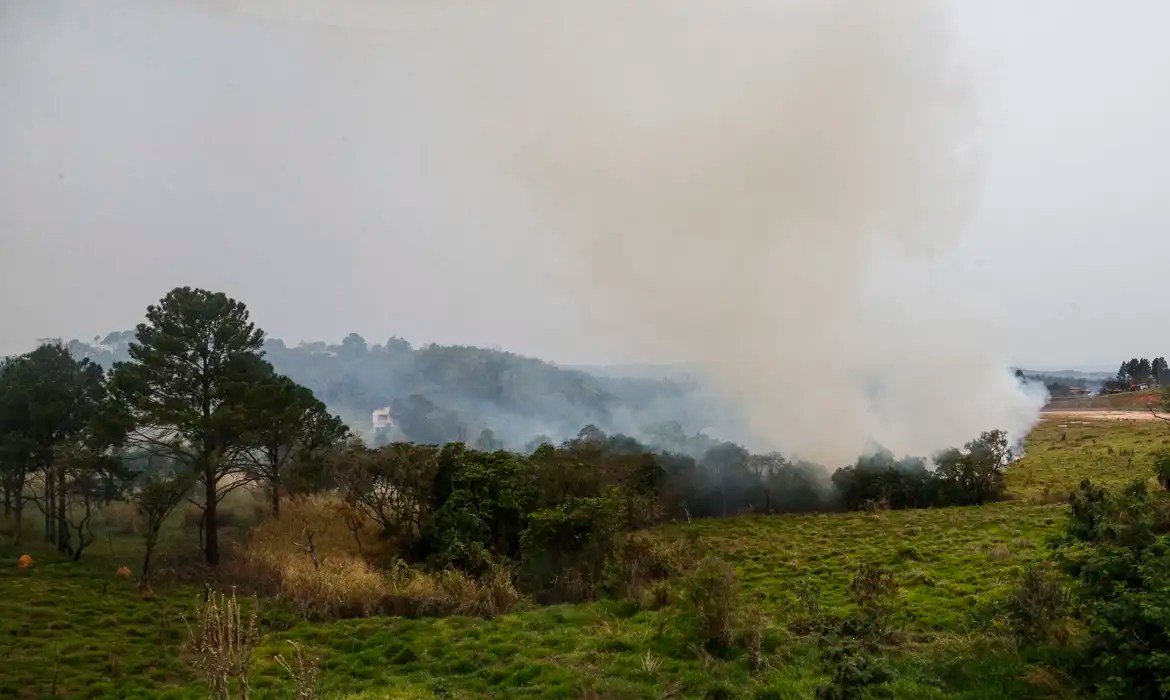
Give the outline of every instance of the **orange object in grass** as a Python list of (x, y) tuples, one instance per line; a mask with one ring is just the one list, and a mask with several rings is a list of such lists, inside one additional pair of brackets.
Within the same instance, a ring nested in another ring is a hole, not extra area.
[(31, 567), (34, 562), (31, 556), (27, 554), (23, 554), (18, 560), (18, 567), (21, 569), (26, 569)]
[(127, 567), (123, 565), (119, 567), (116, 571), (116, 577), (121, 578), (130, 579), (132, 575), (131, 570)]

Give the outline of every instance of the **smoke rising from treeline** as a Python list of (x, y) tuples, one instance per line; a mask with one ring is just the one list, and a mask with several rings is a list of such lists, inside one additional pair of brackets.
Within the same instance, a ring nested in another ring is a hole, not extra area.
[[(489, 284), (508, 285), (518, 267), (538, 269), (548, 295), (569, 295), (588, 321), (575, 344), (619, 348), (641, 359), (695, 363), (747, 423), (745, 434), (729, 435), (758, 451), (772, 449), (825, 464), (846, 464), (878, 443), (899, 454), (929, 454), (997, 426), (1018, 435), (1034, 421), (1039, 400), (1022, 392), (999, 353), (996, 330), (969, 309), (969, 293), (931, 275), (930, 258), (953, 248), (979, 192), (975, 100), (951, 41), (945, 4), (924, 0), (860, 3), (843, 0), (603, 0), (577, 1), (357, 0), (227, 0), (169, 5), (119, 2), (140, 34), (157, 24), (192, 25), (185, 49), (203, 45), (214, 59), (216, 35), (255, 38), (256, 62), (239, 68), (240, 85), (210, 82), (188, 99), (204, 108), (230, 101), (236, 133), (219, 133), (195, 118), (170, 152), (177, 177), (244, 150), (257, 156), (217, 176), (205, 197), (181, 194), (230, 221), (201, 222), (193, 251), (231, 249), (226, 231), (254, 216), (275, 243), (315, 252), (312, 235), (328, 231), (337, 268), (324, 283), (349, 285), (346, 266), (370, 264), (362, 239), (378, 235), (377, 216), (416, 228), (413, 253), (381, 262), (389, 279), (400, 265), (434, 265), (433, 285), (463, 284), (442, 269), (451, 254), (478, 255), (501, 270)], [(366, 155), (389, 143), (423, 164), (405, 192), (375, 182)], [(271, 82), (282, 99), (306, 98), (293, 110), (239, 98)], [(441, 232), (474, 231), (475, 251), (449, 250)], [(86, 21), (125, 24), (125, 17), (78, 9)], [(380, 111), (377, 90), (394, 90), (393, 121)], [(263, 156), (284, 147), (300, 157), (269, 162)], [(265, 267), (281, 256), (274, 250), (252, 266)], [(240, 248), (217, 271), (251, 254)]]
[(980, 321), (945, 284), (924, 283), (930, 256), (947, 251), (959, 240), (978, 191), (975, 106), (940, 2), (917, 2), (604, 2), (495, 3), (477, 10), (465, 33), (451, 15), (438, 10), (426, 21), (454, 31), (459, 70), (444, 77), (456, 85), (458, 112), (477, 136), (476, 150), (517, 178), (541, 230), (568, 239), (575, 292), (601, 335), (640, 340), (649, 354), (697, 361), (747, 415), (752, 443), (829, 464), (844, 463), (878, 443), (898, 453), (927, 454), (995, 426), (1020, 434), (1034, 421), (1041, 398), (1024, 393), (997, 351), (995, 328)]

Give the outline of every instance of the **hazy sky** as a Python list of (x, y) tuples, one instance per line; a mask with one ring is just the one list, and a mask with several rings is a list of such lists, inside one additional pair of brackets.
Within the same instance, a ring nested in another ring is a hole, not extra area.
[[(387, 9), (411, 2), (167, 0), (0, 0), (0, 354), (26, 350), (39, 336), (87, 337), (129, 327), (170, 287), (187, 284), (225, 291), (248, 303), (254, 319), (274, 337), (336, 340), (353, 330), (375, 343), (397, 334), (413, 341), (497, 346), (567, 363), (675, 359), (637, 356), (636, 344), (582, 334), (580, 304), (561, 282), (567, 254), (555, 237), (511, 236), (515, 213), (500, 218), (485, 199), (522, 201), (523, 194), (492, 178), (492, 164), (468, 156), (471, 134), (461, 131), (456, 99), (432, 64), (459, 60), (443, 43), (450, 37)], [(1170, 244), (1170, 4), (1161, 0), (968, 0), (952, 4), (978, 113), (983, 182), (963, 241), (930, 268), (927, 282), (968, 297), (1008, 332), (1006, 356), (1022, 365), (1114, 365), (1124, 355), (1170, 353), (1164, 290)], [(434, 0), (454, 9), (481, 3)]]

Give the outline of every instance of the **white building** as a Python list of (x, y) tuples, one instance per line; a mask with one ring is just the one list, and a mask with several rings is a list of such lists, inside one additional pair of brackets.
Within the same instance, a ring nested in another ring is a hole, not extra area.
[(372, 412), (372, 425), (374, 433), (381, 431), (390, 429), (393, 425), (393, 418), (389, 407), (383, 407)]

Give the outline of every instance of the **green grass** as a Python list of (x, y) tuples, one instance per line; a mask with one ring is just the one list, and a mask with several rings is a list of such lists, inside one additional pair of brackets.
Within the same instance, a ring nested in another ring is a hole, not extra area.
[[(700, 550), (724, 556), (738, 571), (746, 604), (754, 605), (770, 629), (765, 635), (766, 668), (753, 672), (742, 650), (712, 658), (696, 646), (688, 620), (675, 608), (649, 612), (614, 602), (530, 608), (490, 620), (374, 618), (321, 624), (294, 621), (274, 608), (263, 610), (265, 636), (255, 658), (254, 698), (291, 698), (292, 684), (272, 657), (292, 651), (286, 640), (300, 641), (323, 661), (326, 696), (351, 700), (400, 700), (444, 697), (493, 698), (809, 698), (823, 679), (813, 648), (786, 632), (797, 586), (811, 586), (829, 611), (847, 608), (847, 583), (860, 562), (879, 562), (896, 570), (910, 643), (894, 658), (899, 678), (891, 687), (897, 698), (979, 698), (1072, 696), (1073, 687), (1054, 668), (1061, 659), (1019, 650), (989, 626), (990, 612), (1028, 562), (1046, 555), (1046, 540), (1064, 525), (1066, 492), (1085, 477), (1112, 485), (1150, 476), (1153, 452), (1170, 447), (1170, 429), (1160, 423), (1047, 421), (1028, 439), (1026, 457), (1008, 469), (1009, 501), (982, 507), (890, 512), (735, 518), (664, 528), (666, 534), (691, 531)], [(202, 588), (197, 585), (159, 585), (153, 598), (144, 600), (130, 584), (113, 578), (117, 560), (99, 543), (76, 565), (36, 547), (29, 552), (38, 560), (31, 570), (16, 569), (17, 550), (0, 547), (0, 698), (201, 698), (204, 691), (179, 657), (186, 629), (181, 616), (192, 611)], [(175, 526), (168, 531), (168, 548), (190, 549), (191, 533)], [(114, 539), (115, 549), (133, 565), (133, 537)]]
[(1023, 565), (1044, 553), (1045, 540), (1063, 518), (1062, 506), (1035, 506), (1009, 501), (980, 507), (893, 511), (870, 515), (851, 513), (777, 517), (737, 518), (726, 522), (706, 521), (691, 526), (700, 533), (705, 548), (717, 552), (736, 565), (745, 589), (768, 609), (780, 611), (789, 601), (798, 583), (805, 582), (819, 592), (823, 605), (845, 608), (848, 581), (861, 563), (885, 564), (897, 571), (913, 630), (963, 632), (978, 622), (971, 616), (1009, 589)]
[(1062, 497), (1086, 478), (1103, 485), (1120, 486), (1137, 479), (1153, 479), (1153, 455), (1160, 450), (1170, 450), (1170, 424), (1159, 421), (1084, 421), (1071, 416), (1042, 421), (1026, 441), (1025, 457), (1007, 471), (1008, 493), (1022, 499), (1038, 499), (1047, 487), (1049, 495)]

